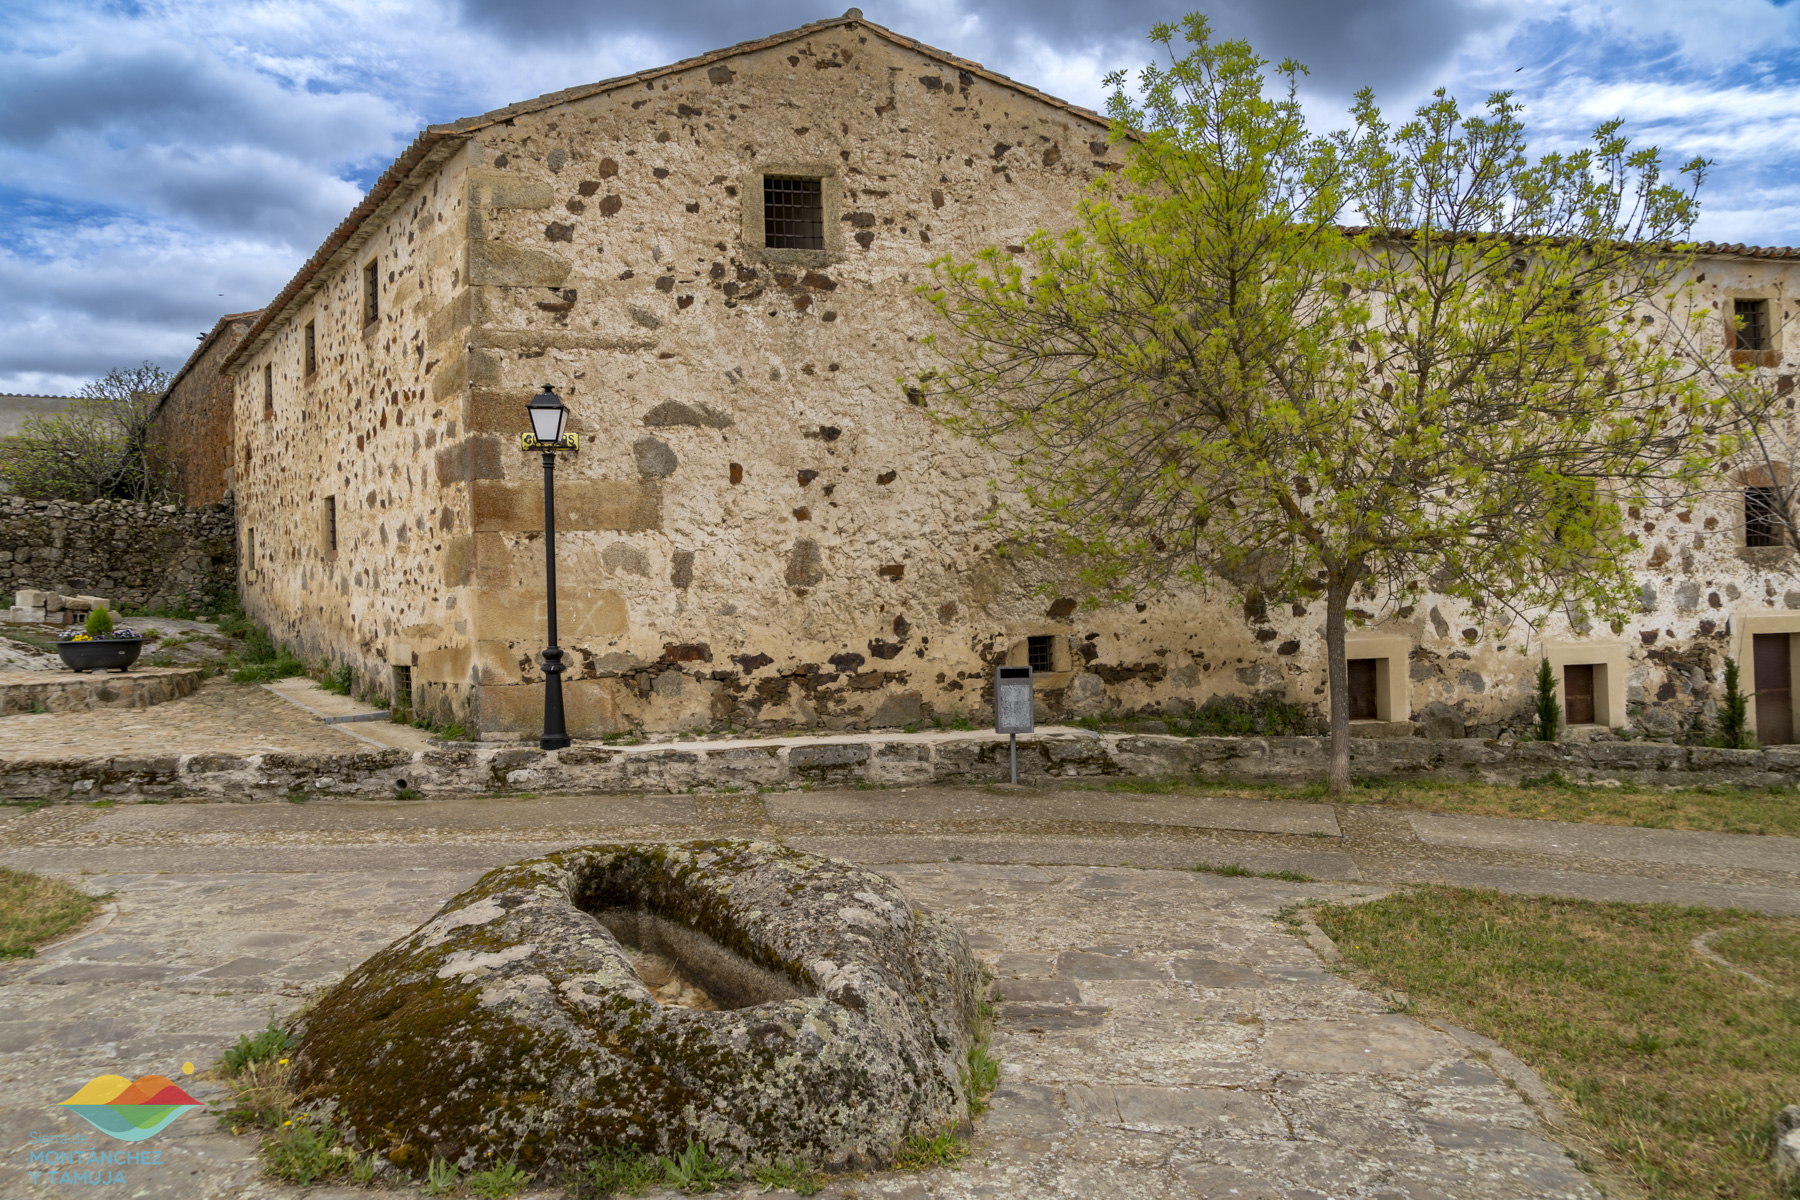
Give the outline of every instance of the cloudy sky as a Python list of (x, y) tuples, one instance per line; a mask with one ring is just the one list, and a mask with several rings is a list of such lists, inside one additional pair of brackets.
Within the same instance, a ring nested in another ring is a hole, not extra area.
[[(792, 0), (625, 3), (554, 0), (0, 0), (0, 392), (66, 393), (111, 367), (151, 359), (176, 368), (221, 312), (255, 309), (272, 297), (417, 129), (564, 87), (641, 69), (841, 12)], [(1439, 85), (1474, 103), (1495, 87), (1518, 91), (1537, 146), (1571, 146), (1612, 115), (1675, 162), (1703, 154), (1719, 164), (1704, 192), (1700, 237), (1772, 245), (1800, 241), (1800, 0), (1214, 0), (1204, 7), (1223, 34), (1246, 36), (1269, 58), (1295, 57), (1312, 67), (1306, 98), (1315, 124), (1334, 126), (1354, 88), (1369, 83), (1390, 110), (1406, 109)], [(1146, 62), (1148, 25), (1187, 12), (1198, 0), (862, 0), (868, 18), (1082, 104), (1100, 106), (1104, 72)]]

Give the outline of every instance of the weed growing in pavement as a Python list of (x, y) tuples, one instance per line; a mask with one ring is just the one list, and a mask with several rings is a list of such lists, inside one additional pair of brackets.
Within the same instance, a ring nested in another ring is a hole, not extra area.
[(970, 1116), (975, 1117), (987, 1110), (989, 1097), (997, 1086), (999, 1077), (999, 1061), (991, 1054), (991, 1033), (996, 1010), (992, 1001), (984, 997), (978, 1002), (976, 1029), (967, 1053), (967, 1067), (964, 1081)]
[(339, 1134), (328, 1125), (315, 1124), (303, 1118), (285, 1122), (282, 1128), (264, 1140), (262, 1147), (265, 1169), (268, 1174), (304, 1187), (347, 1168), (354, 1156), (340, 1144)]
[(351, 664), (345, 663), (334, 671), (322, 666), (317, 682), (322, 690), (332, 694), (347, 696), (352, 695), (356, 682), (356, 670)]
[(1314, 878), (1294, 870), (1284, 870), (1268, 872), (1253, 871), (1237, 863), (1217, 864), (1202, 862), (1191, 868), (1196, 872), (1213, 874), (1229, 877), (1248, 877), (1280, 880), (1301, 883), (1317, 882)]
[(665, 1157), (660, 1158), (664, 1184), (690, 1194), (713, 1192), (719, 1184), (735, 1181), (738, 1176), (729, 1162), (714, 1157), (701, 1142), (690, 1141), (681, 1154), (673, 1158)]
[(799, 1160), (777, 1160), (752, 1168), (751, 1178), (761, 1186), (762, 1191), (787, 1190), (802, 1196), (816, 1195), (824, 1186), (825, 1178), (821, 1172)]
[(564, 1182), (566, 1188), (573, 1192), (583, 1187), (592, 1188), (600, 1200), (618, 1194), (635, 1196), (643, 1193), (648, 1186), (661, 1180), (663, 1173), (661, 1164), (656, 1156), (645, 1154), (634, 1148), (616, 1146), (589, 1158), (583, 1167), (569, 1173)]
[(504, 1200), (522, 1190), (531, 1177), (517, 1168), (516, 1160), (506, 1160), (470, 1176), (466, 1185), (470, 1192), (486, 1200)]
[(970, 1155), (971, 1151), (965, 1142), (955, 1136), (953, 1131), (948, 1129), (930, 1138), (918, 1135), (909, 1138), (896, 1153), (893, 1162), (894, 1167), (901, 1170), (920, 1171), (938, 1167), (959, 1169), (960, 1163)]
[(296, 1042), (290, 1033), (272, 1022), (253, 1038), (241, 1034), (236, 1045), (225, 1052), (221, 1060), (228, 1073), (236, 1074), (247, 1066), (283, 1056), (293, 1049)]
[(440, 1196), (449, 1194), (458, 1188), (459, 1176), (456, 1165), (441, 1158), (433, 1158), (428, 1165), (425, 1194), (429, 1196)]

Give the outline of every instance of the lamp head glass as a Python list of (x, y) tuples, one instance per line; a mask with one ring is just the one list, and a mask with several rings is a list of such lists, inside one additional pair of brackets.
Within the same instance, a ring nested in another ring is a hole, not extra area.
[(532, 397), (527, 406), (534, 436), (539, 443), (558, 443), (562, 440), (568, 417), (568, 409), (550, 384), (544, 384), (543, 391)]

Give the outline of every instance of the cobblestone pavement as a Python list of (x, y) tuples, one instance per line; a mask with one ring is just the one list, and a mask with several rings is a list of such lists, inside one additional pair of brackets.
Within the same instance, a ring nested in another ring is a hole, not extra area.
[[(1417, 1200), (1598, 1196), (1531, 1103), (1451, 1031), (1428, 1028), (1333, 974), (1274, 916), (1297, 901), (1380, 895), (1387, 854), (1489, 855), (1482, 869), (1537, 870), (1554, 856), (1356, 834), (1362, 816), (1333, 806), (1104, 796), (1107, 821), (1063, 805), (1032, 812), (1033, 797), (973, 788), (748, 796), (591, 796), (427, 801), (59, 806), (0, 817), (0, 863), (63, 874), (114, 898), (104, 921), (31, 961), (0, 964), (0, 1194), (35, 1198), (88, 1196), (91, 1187), (29, 1179), (31, 1135), (85, 1132), (54, 1105), (95, 1075), (204, 1071), (234, 1039), (294, 1010), (309, 993), (418, 923), (488, 867), (567, 845), (613, 839), (772, 835), (884, 869), (919, 903), (952, 914), (995, 973), (1002, 1085), (975, 1133), (975, 1155), (960, 1171), (892, 1172), (833, 1182), (828, 1197), (1270, 1197)], [(232, 1136), (192, 1113), (150, 1142), (163, 1161), (121, 1168), (135, 1198), (298, 1196), (260, 1174), (253, 1138)], [(1301, 884), (1194, 873), (1200, 860), (1308, 868), (1337, 882)], [(220, 1085), (195, 1076), (190, 1090), (204, 1100), (221, 1096)], [(1427, 830), (1440, 841), (1511, 833)], [(326, 1188), (308, 1196), (362, 1195)]]

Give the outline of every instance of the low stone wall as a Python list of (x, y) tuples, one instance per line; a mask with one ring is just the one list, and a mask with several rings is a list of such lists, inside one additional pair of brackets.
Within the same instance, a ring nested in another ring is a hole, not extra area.
[(193, 509), (119, 501), (98, 501), (88, 504), (0, 496), (0, 606), (7, 595), (20, 589), (36, 589), (65, 594), (94, 594), (139, 608), (185, 608), (207, 612), (237, 586), (236, 520), (229, 502)]
[(109, 708), (140, 709), (191, 694), (200, 686), (204, 672), (198, 668), (140, 668), (125, 673), (31, 672), (0, 672), (0, 715), (41, 712), (62, 712)]
[[(364, 751), (339, 754), (192, 755), (35, 759), (0, 754), (0, 799), (86, 800), (99, 796), (192, 796), (261, 800), (302, 793), (345, 795), (435, 793), (748, 791), (801, 786), (984, 784), (1007, 780), (1007, 741), (991, 734), (920, 734), (653, 744), (631, 747), (586, 744), (555, 752), (454, 743), (426, 751)], [(1571, 779), (1680, 783), (1800, 784), (1800, 746), (1740, 751), (1650, 743), (1430, 742), (1418, 739), (1355, 742), (1352, 761), (1356, 774), (1509, 782), (1559, 771)], [(1303, 783), (1324, 777), (1328, 746), (1323, 738), (1178, 738), (1055, 731), (1019, 741), (1020, 779), (1042, 787), (1079, 779), (1139, 776)]]

